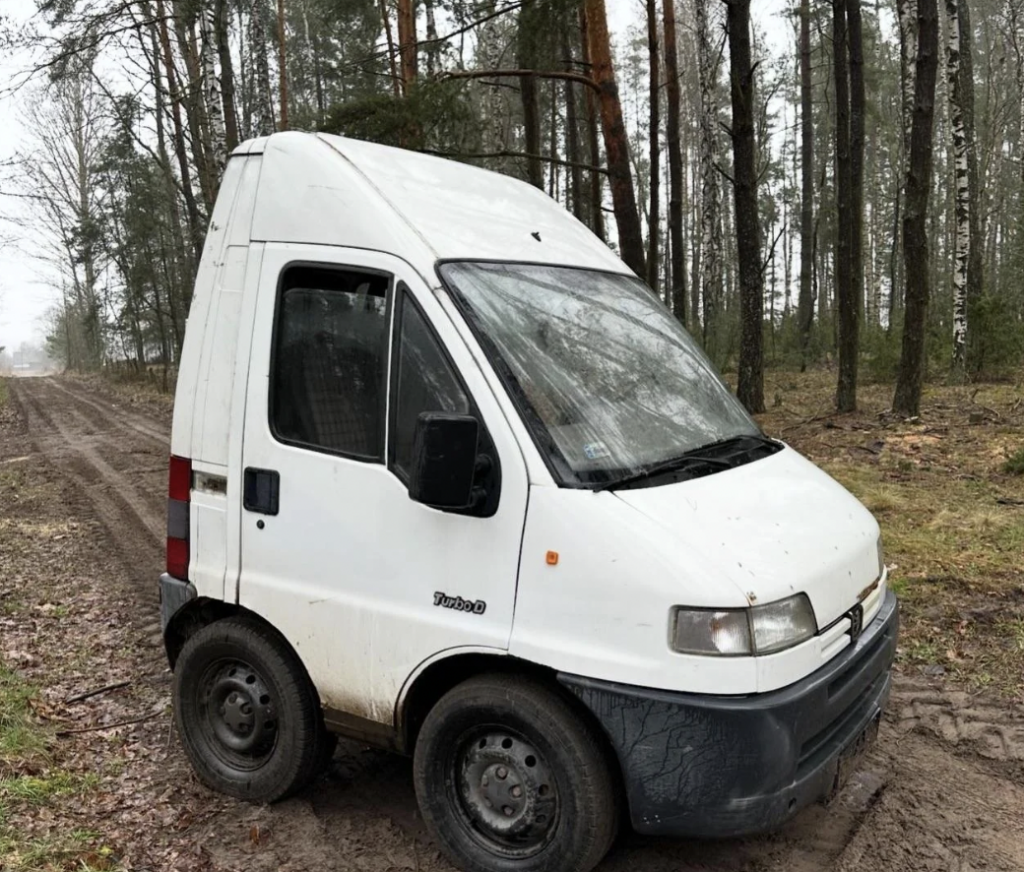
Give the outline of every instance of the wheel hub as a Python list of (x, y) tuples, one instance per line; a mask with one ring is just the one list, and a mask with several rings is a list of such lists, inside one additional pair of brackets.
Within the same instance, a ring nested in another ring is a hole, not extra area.
[(276, 711), (269, 689), (259, 673), (245, 663), (227, 663), (209, 678), (206, 700), (207, 712), (216, 738), (224, 748), (237, 754), (259, 756), (273, 746), (277, 729)]
[(489, 838), (523, 847), (541, 845), (554, 823), (557, 810), (557, 796), (551, 771), (532, 744), (510, 734), (494, 732), (478, 737), (467, 745), (461, 756), (459, 785), (462, 804), (475, 828)]

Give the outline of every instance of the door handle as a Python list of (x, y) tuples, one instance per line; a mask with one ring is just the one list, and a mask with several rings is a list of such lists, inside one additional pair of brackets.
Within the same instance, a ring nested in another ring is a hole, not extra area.
[(243, 506), (245, 510), (267, 515), (277, 515), (279, 511), (280, 476), (277, 471), (249, 467), (244, 470), (243, 501)]

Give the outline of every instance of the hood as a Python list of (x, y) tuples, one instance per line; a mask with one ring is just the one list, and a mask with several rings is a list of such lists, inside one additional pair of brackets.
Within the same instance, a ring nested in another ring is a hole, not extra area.
[(788, 447), (773, 455), (735, 468), (685, 482), (613, 492), (617, 497), (684, 543), (686, 550), (697, 553), (735, 584), (752, 605), (771, 602), (802, 592), (809, 596), (820, 631), (857, 604), (861, 593), (879, 577), (878, 524), (862, 504), (831, 477)]

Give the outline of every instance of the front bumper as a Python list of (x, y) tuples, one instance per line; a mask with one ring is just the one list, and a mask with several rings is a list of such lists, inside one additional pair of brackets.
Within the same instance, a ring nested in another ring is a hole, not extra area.
[(729, 837), (775, 829), (806, 806), (827, 796), (835, 781), (841, 756), (879, 716), (888, 699), (898, 631), (898, 601), (888, 590), (880, 611), (854, 644), (806, 679), (778, 691), (739, 698), (665, 692), (609, 683), (563, 674), (558, 677), (595, 715), (612, 742), (622, 768), (633, 827), (641, 833), (697, 837)]

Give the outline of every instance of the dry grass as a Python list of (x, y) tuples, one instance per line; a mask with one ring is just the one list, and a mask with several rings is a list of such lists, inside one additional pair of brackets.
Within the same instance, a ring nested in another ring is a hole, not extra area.
[(890, 414), (891, 386), (866, 385), (860, 392), (860, 411), (849, 415), (831, 415), (834, 374), (817, 372), (805, 374), (769, 373), (765, 388), (771, 410), (760, 418), (766, 430), (794, 445), (857, 495), (880, 521), (894, 586), (903, 601), (903, 629), (899, 661), (904, 669), (923, 669), (930, 675), (950, 673), (976, 686), (993, 686), (1008, 694), (1024, 698), (1024, 480), (1013, 472), (1014, 459), (1024, 452), (1024, 394), (1020, 382), (959, 387), (927, 386), (919, 420), (901, 421)]

